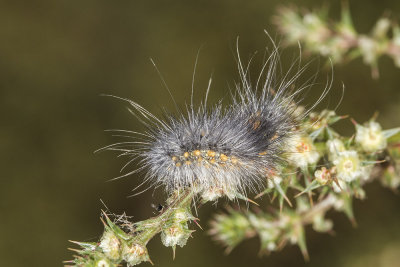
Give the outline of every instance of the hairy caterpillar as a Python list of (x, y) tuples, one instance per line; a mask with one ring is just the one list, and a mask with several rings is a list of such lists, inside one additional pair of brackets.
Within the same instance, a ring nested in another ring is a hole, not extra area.
[(121, 142), (107, 146), (102, 149), (121, 152), (121, 156), (126, 156), (130, 158), (126, 166), (135, 161), (138, 165), (136, 169), (123, 175), (124, 176), (143, 170), (146, 174), (143, 184), (147, 182), (155, 186), (164, 186), (167, 192), (184, 188), (191, 188), (203, 193), (203, 198), (213, 200), (224, 195), (231, 199), (243, 195), (249, 189), (253, 191), (262, 188), (270, 174), (275, 172), (286, 161), (285, 154), (293, 153), (290, 140), (301, 135), (296, 124), (323, 99), (329, 90), (329, 86), (325, 88), (319, 99), (312, 107), (300, 114), (296, 112), (299, 94), (311, 85), (309, 81), (296, 88), (295, 83), (304, 71), (305, 67), (299, 67), (296, 71), (294, 63), (284, 76), (279, 72), (280, 61), (278, 48), (276, 46), (263, 66), (256, 83), (252, 85), (248, 73), (248, 66), (244, 67), (238, 55), (238, 65), (240, 80), (231, 96), (231, 104), (224, 106), (219, 102), (207, 108), (208, 87), (204, 101), (198, 107), (194, 107), (192, 98), (191, 104), (186, 106), (186, 111), (175, 115), (165, 114), (165, 119), (161, 120), (134, 101), (125, 99), (132, 108), (132, 112), (148, 129), (143, 133), (124, 131), (133, 135), (134, 141)]

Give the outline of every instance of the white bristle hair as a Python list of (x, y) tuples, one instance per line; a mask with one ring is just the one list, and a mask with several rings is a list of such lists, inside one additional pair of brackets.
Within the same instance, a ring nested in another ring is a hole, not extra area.
[(143, 133), (121, 130), (116, 130), (130, 135), (135, 141), (119, 142), (100, 149), (121, 152), (120, 156), (126, 156), (130, 159), (123, 169), (135, 162), (137, 167), (117, 178), (143, 171), (146, 175), (142, 184), (149, 183), (148, 188), (163, 186), (168, 194), (177, 189), (192, 188), (196, 190), (207, 190), (217, 188), (224, 190), (224, 194), (231, 198), (238, 194), (246, 195), (248, 191), (257, 191), (264, 188), (270, 173), (286, 163), (284, 155), (291, 152), (287, 145), (293, 137), (300, 134), (298, 124), (327, 94), (332, 84), (328, 82), (316, 103), (301, 114), (295, 113), (301, 92), (313, 85), (310, 79), (296, 88), (295, 83), (306, 68), (300, 66), (300, 56), (284, 75), (280, 74), (280, 53), (276, 45), (264, 64), (255, 85), (251, 83), (248, 73), (248, 66), (243, 67), (238, 52), (238, 66), (240, 79), (231, 95), (231, 104), (224, 106), (219, 102), (207, 108), (208, 87), (204, 102), (197, 107), (193, 107), (193, 92), (190, 106), (186, 106), (186, 111), (176, 115), (165, 114), (165, 118), (161, 120), (137, 103), (131, 100), (117, 97), (130, 103), (132, 113), (146, 126), (147, 130)]

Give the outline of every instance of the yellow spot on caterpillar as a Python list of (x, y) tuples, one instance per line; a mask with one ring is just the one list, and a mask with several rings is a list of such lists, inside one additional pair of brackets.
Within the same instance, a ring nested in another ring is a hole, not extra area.
[(255, 130), (260, 127), (261, 122), (258, 120), (254, 122), (253, 125), (253, 130)]
[(261, 156), (268, 154), (267, 153), (267, 151), (264, 151), (258, 154)]
[(274, 140), (278, 138), (279, 137), (276, 133), (271, 139), (272, 140)]
[(215, 151), (209, 150), (207, 152), (207, 156), (211, 157), (215, 157), (215, 153), (216, 155)]
[(176, 167), (180, 167), (182, 165), (181, 162), (177, 162), (175, 165)]
[(220, 157), (221, 161), (225, 162), (226, 160), (227, 162), (228, 158), (225, 154), (221, 154)]
[(186, 166), (187, 165), (189, 165), (193, 162), (189, 161), (185, 161)]
[(258, 110), (255, 114), (250, 117), (249, 122), (249, 123), (253, 125), (252, 126), (253, 130), (255, 130), (259, 128), (261, 124), (261, 120), (260, 122), (259, 118), (261, 114), (260, 110), (259, 112)]
[(200, 156), (201, 154), (200, 150), (196, 150), (192, 152), (194, 153), (193, 154), (196, 156)]
[(172, 156), (172, 158), (170, 158), (174, 161), (177, 161), (178, 158), (176, 156)]
[(202, 157), (200, 157), (196, 160), (199, 162), (203, 161), (202, 160)]
[(237, 158), (233, 156), (231, 158), (231, 163), (233, 164), (237, 164), (238, 162)]
[(217, 161), (213, 158), (208, 161), (212, 164), (215, 164), (216, 162)]
[(189, 153), (188, 152), (184, 152), (183, 156), (186, 158), (188, 158), (189, 157)]

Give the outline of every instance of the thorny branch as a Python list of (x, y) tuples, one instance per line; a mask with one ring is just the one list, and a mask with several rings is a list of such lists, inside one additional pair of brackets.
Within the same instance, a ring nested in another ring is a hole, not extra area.
[[(309, 258), (306, 245), (304, 226), (311, 225), (317, 232), (328, 232), (332, 230), (333, 222), (325, 217), (326, 212), (332, 208), (345, 213), (353, 224), (355, 223), (352, 207), (353, 198), (365, 198), (363, 187), (366, 183), (379, 179), (383, 185), (395, 190), (400, 184), (400, 127), (383, 131), (374, 118), (363, 126), (353, 121), (357, 133), (352, 137), (342, 137), (332, 129), (331, 125), (347, 116), (338, 116), (332, 111), (325, 110), (318, 114), (312, 112), (303, 122), (304, 136), (296, 137), (290, 145), (298, 152), (287, 155), (289, 164), (281, 169), (271, 172), (267, 181), (268, 186), (260, 195), (269, 194), (272, 200), (278, 200), (280, 208), (274, 211), (266, 212), (260, 209), (256, 212), (236, 210), (228, 207), (227, 212), (215, 215), (209, 233), (226, 247), (228, 253), (242, 241), (258, 235), (261, 243), (261, 252), (269, 252), (281, 249), (289, 243), (298, 245), (305, 259)], [(210, 188), (204, 191), (194, 188), (187, 188), (175, 192), (167, 199), (165, 207), (158, 216), (139, 222), (130, 222), (127, 216), (119, 216), (113, 222), (104, 212), (102, 220), (105, 230), (98, 243), (90, 243), (71, 241), (81, 247), (81, 250), (71, 249), (77, 253), (75, 259), (65, 263), (71, 266), (100, 267), (118, 266), (122, 263), (132, 266), (145, 261), (152, 263), (146, 247), (147, 243), (156, 235), (160, 233), (162, 242), (166, 247), (172, 247), (174, 257), (176, 246), (184, 246), (194, 230), (189, 230), (189, 222), (197, 222), (191, 211), (193, 198), (202, 198), (202, 203), (215, 201), (221, 197), (232, 197), (232, 193), (223, 188)], [(288, 194), (294, 195), (295, 205), (284, 205), (285, 201), (290, 201)], [(247, 199), (239, 194), (236, 198)]]

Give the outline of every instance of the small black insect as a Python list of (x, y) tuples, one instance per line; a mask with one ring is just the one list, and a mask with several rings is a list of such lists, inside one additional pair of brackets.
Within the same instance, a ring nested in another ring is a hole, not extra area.
[(160, 213), (163, 211), (164, 207), (164, 206), (160, 204), (155, 205), (157, 204), (153, 204), (151, 205), (152, 207), (153, 208), (157, 210), (157, 212), (161, 212)]

